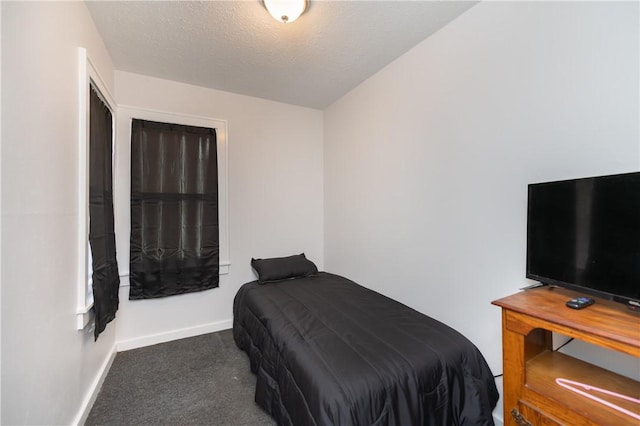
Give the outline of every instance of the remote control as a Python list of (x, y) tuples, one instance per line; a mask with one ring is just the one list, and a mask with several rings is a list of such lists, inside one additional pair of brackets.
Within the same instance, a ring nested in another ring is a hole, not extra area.
[(594, 299), (586, 297), (578, 297), (570, 300), (566, 302), (567, 306), (573, 309), (582, 309), (595, 303)]

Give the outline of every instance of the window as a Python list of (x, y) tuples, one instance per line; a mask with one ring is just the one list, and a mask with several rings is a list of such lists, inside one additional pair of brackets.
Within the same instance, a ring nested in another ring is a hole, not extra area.
[(121, 286), (128, 286), (130, 281), (130, 260), (131, 210), (130, 206), (131, 198), (131, 155), (132, 125), (134, 120), (141, 120), (162, 123), (167, 123), (211, 129), (215, 130), (217, 159), (218, 221), (219, 255), (219, 274), (223, 275), (228, 273), (230, 265), (229, 254), (227, 190), (227, 122), (223, 120), (145, 109), (123, 105), (119, 105), (117, 115), (117, 167), (120, 171), (115, 182), (117, 195), (116, 204), (116, 231), (118, 262), (120, 267), (121, 279)]
[(131, 131), (131, 227), (130, 250), (130, 299), (143, 299), (163, 297), (219, 287), (218, 175), (216, 137), (216, 129), (133, 119)]
[(95, 314), (94, 335), (96, 339), (105, 328), (107, 323), (114, 319), (118, 304), (118, 293), (119, 279), (115, 248), (113, 193), (113, 167), (114, 131), (113, 102), (101, 78), (86, 55), (86, 49), (80, 49), (79, 58), (80, 65), (79, 80), (79, 185), (78, 208), (80, 228), (78, 234), (79, 254), (77, 328), (82, 330), (89, 321), (89, 312), (92, 307)]

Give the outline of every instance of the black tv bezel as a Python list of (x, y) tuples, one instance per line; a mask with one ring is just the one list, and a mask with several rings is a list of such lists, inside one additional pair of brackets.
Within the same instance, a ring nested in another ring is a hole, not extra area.
[(535, 274), (530, 272), (530, 246), (529, 242), (530, 228), (530, 206), (531, 188), (534, 186), (549, 184), (575, 182), (583, 180), (588, 180), (612, 178), (635, 174), (640, 174), (640, 172), (631, 172), (627, 173), (623, 173), (588, 177), (550, 181), (532, 183), (528, 184), (527, 199), (527, 222), (526, 245), (526, 278), (538, 281), (544, 285), (550, 285), (564, 288), (586, 294), (621, 303), (626, 305), (633, 310), (640, 310), (640, 299), (612, 293), (577, 284)]

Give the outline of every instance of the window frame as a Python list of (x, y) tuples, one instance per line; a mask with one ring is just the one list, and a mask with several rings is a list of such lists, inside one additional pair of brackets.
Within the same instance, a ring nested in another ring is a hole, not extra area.
[[(78, 52), (78, 103), (79, 107), (78, 148), (78, 202), (77, 206), (78, 218), (78, 254), (76, 328), (81, 331), (89, 324), (93, 302), (91, 259), (91, 254), (89, 242), (89, 205), (88, 201), (89, 189), (89, 184), (90, 102), (89, 94), (92, 86), (112, 114), (112, 167), (115, 172), (117, 115), (117, 104), (87, 53), (85, 48), (79, 47)], [(114, 215), (117, 210), (117, 190), (114, 179), (113, 186), (114, 208)]]

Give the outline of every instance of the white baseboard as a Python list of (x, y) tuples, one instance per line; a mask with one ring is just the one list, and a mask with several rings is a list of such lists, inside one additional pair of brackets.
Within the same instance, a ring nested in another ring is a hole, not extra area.
[(82, 403), (80, 410), (72, 424), (80, 426), (85, 424), (93, 405), (109, 371), (117, 353), (115, 343), (108, 356), (102, 365), (97, 376), (91, 385)]
[(152, 345), (171, 341), (224, 330), (232, 328), (232, 319), (231, 319), (185, 328), (154, 334), (142, 336), (136, 338), (118, 341), (116, 343), (118, 353), (119, 352), (128, 350)]

